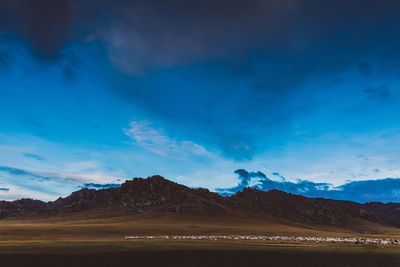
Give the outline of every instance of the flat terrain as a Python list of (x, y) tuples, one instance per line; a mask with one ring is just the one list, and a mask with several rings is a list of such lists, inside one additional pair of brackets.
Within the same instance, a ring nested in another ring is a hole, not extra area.
[(376, 251), (356, 249), (352, 248), (346, 250), (342, 249), (294, 248), (267, 247), (263, 249), (215, 249), (211, 248), (197, 249), (188, 249), (182, 250), (173, 248), (161, 250), (147, 250), (113, 251), (94, 252), (90, 251), (75, 253), (68, 252), (56, 253), (43, 252), (18, 254), (12, 254), (0, 253), (0, 259), (3, 266), (19, 266), (23, 267), (44, 266), (56, 266), (60, 267), (67, 266), (107, 266), (111, 267), (116, 266), (172, 266), (176, 267), (181, 266), (378, 266), (400, 266), (400, 254), (384, 251)]
[(106, 214), (87, 213), (73, 216), (37, 217), (18, 219), (6, 219), (0, 220), (0, 243), (7, 241), (21, 242), (32, 241), (97, 241), (101, 240), (118, 241), (129, 235), (227, 235), (241, 234), (246, 235), (281, 235), (304, 236), (327, 236), (331, 237), (342, 236), (356, 236), (400, 238), (400, 228), (385, 227), (381, 225), (355, 221), (351, 228), (341, 228), (324, 226), (297, 224), (290, 222), (244, 217), (215, 217), (159, 216), (154, 217), (146, 216), (118, 216), (114, 214), (108, 218)]
[(391, 247), (353, 245), (247, 241), (235, 241), (223, 240), (219, 241), (163, 240), (124, 240), (125, 235), (201, 235), (224, 234), (275, 235), (347, 237), (351, 236), (400, 238), (399, 229), (370, 225), (359, 226), (364, 231), (358, 232), (328, 227), (313, 227), (266, 220), (262, 221), (252, 220), (250, 224), (246, 218), (233, 220), (201, 218), (177, 217), (160, 217), (156, 218), (120, 216), (108, 218), (94, 214), (82, 216), (70, 217), (10, 219), (0, 221), (0, 258), (1, 266), (105, 266), (303, 266), (400, 266), (400, 248)]

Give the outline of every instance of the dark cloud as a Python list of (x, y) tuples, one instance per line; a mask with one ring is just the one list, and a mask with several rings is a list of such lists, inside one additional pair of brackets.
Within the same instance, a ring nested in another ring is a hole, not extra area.
[(272, 175), (273, 175), (280, 178), (280, 180), (281, 178), (283, 182), (284, 180), (285, 182), (286, 178), (278, 172), (273, 172)]
[(336, 191), (332, 192), (332, 195), (337, 198), (344, 199), (351, 199), (360, 202), (371, 202), (375, 201), (390, 202), (400, 202), (400, 178), (387, 178), (385, 179), (376, 180), (356, 181), (350, 182), (338, 187)]
[(296, 194), (312, 194), (319, 191), (324, 190), (328, 190), (330, 185), (326, 183), (316, 183), (309, 181), (303, 180), (299, 180), (295, 183), (287, 181), (276, 181), (272, 180), (265, 175), (261, 172), (249, 172), (243, 169), (235, 171), (239, 178), (240, 182), (238, 186), (232, 188), (222, 189), (217, 189), (218, 192), (222, 194), (232, 194), (243, 189), (251, 184), (251, 187), (266, 191), (276, 189)]
[(0, 188), (0, 191), (7, 192), (11, 190), (8, 188)]
[[(239, 58), (247, 53), (248, 47), (276, 53), (285, 50), (297, 55), (304, 54), (303, 61), (295, 61), (293, 66), (303, 67), (308, 66), (307, 58), (317, 56), (321, 57), (320, 61), (313, 64), (316, 69), (320, 64), (336, 66), (351, 62), (366, 51), (378, 48), (385, 44), (389, 46), (399, 44), (392, 40), (397, 34), (399, 24), (398, 13), (400, 6), (398, 1), (387, 0), (384, 4), (371, 0), (333, 1), (327, 4), (317, 0), (215, 0), (190, 1), (178, 0), (167, 1), (153, 0), (100, 0), (96, 1), (70, 0), (59, 1), (45, 0), (2, 0), (0, 4), (0, 31), (6, 34), (24, 37), (30, 44), (33, 52), (40, 57), (49, 59), (57, 57), (65, 46), (73, 41), (102, 40), (109, 49), (110, 58), (114, 63), (129, 72), (140, 72), (144, 70), (166, 66), (186, 64), (212, 57), (234, 56)], [(330, 52), (332, 47), (343, 50), (339, 56)], [(369, 73), (368, 67), (361, 65), (361, 72)]]
[(72, 31), (72, 21), (73, 19), (72, 8), (75, 1), (66, 0), (64, 1), (38, 0), (4, 0), (0, 2), (0, 31), (4, 34), (23, 38), (29, 42), (32, 52), (36, 55), (43, 59), (48, 60), (58, 57), (62, 48), (71, 37)]
[(79, 187), (83, 188), (98, 189), (117, 188), (120, 187), (120, 184), (110, 183), (103, 184), (93, 183), (86, 183), (83, 185)]
[(28, 158), (34, 159), (40, 161), (44, 161), (47, 160), (43, 157), (39, 155), (31, 153), (24, 153), (23, 155)]
[(51, 177), (26, 170), (21, 169), (7, 166), (0, 166), (0, 172), (8, 173), (9, 175), (18, 176), (27, 176), (38, 181), (43, 182), (51, 180), (52, 177)]
[[(152, 115), (164, 121), (168, 121), (186, 128), (185, 133), (198, 143), (218, 147), (224, 154), (237, 160), (248, 160), (261, 151), (268, 149), (260, 139), (267, 138), (271, 143), (278, 142), (291, 132), (290, 127), (322, 106), (329, 107), (330, 102), (345, 93), (360, 99), (360, 106), (365, 107), (363, 100), (387, 101), (391, 91), (368, 89), (364, 92), (356, 86), (346, 92), (334, 92), (334, 88), (341, 82), (343, 72), (363, 73), (362, 78), (372, 76), (380, 70), (375, 61), (385, 62), (399, 57), (400, 38), (397, 33), (400, 26), (400, 20), (394, 10), (400, 10), (400, 2), (390, 1), (380, 4), (375, 1), (336, 1), (329, 3), (314, 0), (284, 1), (221, 1), (169, 1), (162, 4), (156, 1), (132, 2), (130, 8), (122, 10), (118, 7), (113, 11), (119, 14), (117, 27), (110, 26), (112, 34), (104, 32), (104, 40), (109, 49), (109, 57), (115, 65), (132, 74), (147, 74), (133, 79), (117, 77), (115, 92), (127, 103), (142, 107)], [(318, 80), (318, 88), (305, 88), (314, 80)], [(175, 77), (173, 71), (178, 69), (179, 73)], [(189, 70), (180, 66), (192, 66)]]
[(251, 172), (241, 169), (234, 172), (239, 176), (240, 181), (238, 186), (231, 188), (217, 189), (217, 192), (223, 195), (230, 195), (242, 190), (247, 187), (251, 186), (260, 190), (267, 191), (275, 189), (295, 194), (299, 194), (309, 197), (319, 197), (343, 200), (350, 200), (362, 203), (378, 201), (383, 202), (400, 202), (400, 178), (389, 178), (377, 180), (354, 181), (350, 181), (340, 186), (335, 187), (328, 183), (317, 183), (306, 180), (298, 180), (297, 182), (281, 181), (274, 181), (264, 175), (257, 175), (258, 172)]
[(226, 0), (186, 1), (181, 0), (165, 1), (150, 0), (144, 1), (120, 2), (114, 10), (115, 25), (110, 32), (106, 32), (104, 36), (110, 49), (110, 59), (127, 72), (134, 73), (142, 72), (143, 70), (177, 65), (184, 65), (216, 57), (223, 57), (236, 52), (241, 53), (246, 46), (255, 45), (255, 37), (260, 38), (260, 33), (271, 33), (281, 31), (276, 29), (276, 25), (285, 24), (288, 18), (283, 15), (289, 15), (295, 6), (297, 1), (286, 0), (280, 1), (262, 1), (256, 0), (244, 1), (238, 0), (230, 1)]
[[(277, 81), (273, 79), (267, 82), (279, 87), (284, 81), (301, 80), (308, 76), (334, 71), (357, 62), (362, 62), (369, 53), (375, 50), (391, 51), (400, 44), (397, 32), (400, 21), (397, 15), (400, 5), (397, 1), (385, 1), (384, 5), (372, 0), (335, 1), (327, 4), (317, 0), (238, 0), (230, 1), (226, 0), (186, 1), (182, 0), (164, 1), (150, 0), (144, 1), (113, 1), (113, 6), (105, 0), (104, 5), (110, 5), (110, 24), (109, 31), (102, 31), (100, 35), (109, 47), (110, 59), (121, 68), (130, 73), (139, 73), (145, 70), (169, 66), (184, 65), (216, 58), (233, 58), (237, 62), (257, 50), (265, 53), (276, 69), (271, 78), (280, 74), (284, 76), (294, 74), (294, 79)], [(366, 65), (360, 69), (365, 73), (372, 72)], [(384, 44), (383, 40), (391, 41)]]

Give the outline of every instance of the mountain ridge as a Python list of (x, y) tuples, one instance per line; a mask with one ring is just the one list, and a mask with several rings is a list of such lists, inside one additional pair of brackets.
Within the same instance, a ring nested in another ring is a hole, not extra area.
[(245, 214), (249, 216), (275, 218), (302, 224), (347, 227), (355, 221), (361, 221), (395, 227), (400, 227), (400, 203), (390, 203), (386, 204), (377, 202), (361, 204), (356, 202), (321, 198), (310, 198), (277, 190), (263, 191), (252, 188), (247, 188), (230, 196), (222, 196), (207, 189), (195, 189), (170, 181), (159, 175), (155, 175), (147, 178), (135, 178), (126, 181), (117, 188), (101, 189), (97, 190), (84, 188), (74, 192), (69, 196), (48, 202), (30, 199), (22, 199), (14, 201), (0, 201), (0, 219), (28, 216), (46, 215), (51, 216), (62, 214), (66, 215), (83, 213), (95, 210), (119, 211), (130, 215), (145, 214), (160, 215), (171, 214), (182, 215), (187, 214), (199, 216), (234, 216), (238, 213)]

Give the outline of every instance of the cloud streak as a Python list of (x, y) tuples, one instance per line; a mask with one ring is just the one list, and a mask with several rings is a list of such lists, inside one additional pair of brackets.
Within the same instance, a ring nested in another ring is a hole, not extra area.
[(116, 188), (117, 188), (121, 185), (120, 184), (110, 183), (105, 184), (91, 183), (85, 183), (85, 184), (80, 187), (82, 188), (99, 189)]
[(35, 179), (42, 182), (47, 181), (48, 181), (51, 179), (57, 177), (55, 176), (51, 177), (46, 175), (33, 172), (17, 168), (6, 166), (0, 166), (0, 172), (3, 172), (13, 176), (27, 176)]
[(40, 161), (45, 161), (45, 158), (39, 155), (31, 153), (23, 153), (24, 156), (28, 158), (34, 159)]

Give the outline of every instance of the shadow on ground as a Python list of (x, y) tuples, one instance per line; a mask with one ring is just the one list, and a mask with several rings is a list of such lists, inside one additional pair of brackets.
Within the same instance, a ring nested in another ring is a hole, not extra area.
[(0, 254), (0, 258), (1, 266), (14, 267), (14, 266), (23, 267), (56, 267), (78, 267), (82, 266), (89, 267), (94, 266), (98, 267), (145, 266), (159, 266), (190, 267), (205, 266), (209, 267), (216, 266), (220, 267), (225, 266), (326, 266), (334, 266), (400, 266), (400, 254), (394, 253), (369, 253), (368, 251), (358, 252), (346, 252), (299, 250), (271, 249), (269, 250), (258, 250), (254, 251), (248, 250), (184, 250), (162, 251), (140, 251), (81, 253), (30, 253)]

